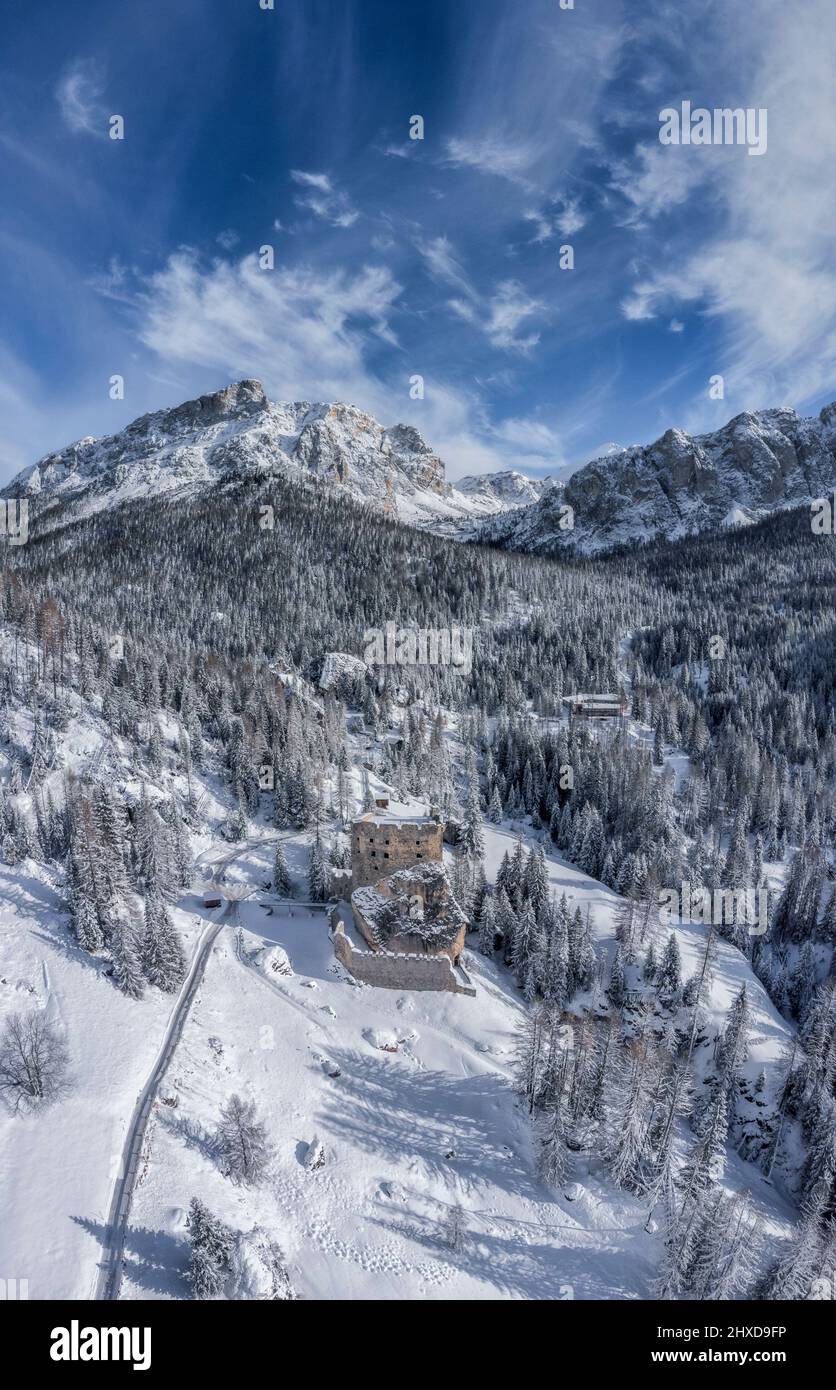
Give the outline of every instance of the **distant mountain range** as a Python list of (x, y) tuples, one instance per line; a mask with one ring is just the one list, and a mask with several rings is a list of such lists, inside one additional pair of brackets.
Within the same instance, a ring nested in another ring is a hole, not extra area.
[[(661, 537), (675, 540), (688, 535), (755, 522), (775, 511), (804, 505), (836, 488), (836, 404), (830, 404), (815, 417), (804, 418), (787, 408), (740, 414), (715, 432), (693, 436), (673, 428), (651, 445), (626, 448), (586, 464), (563, 483), (548, 489), (537, 502), (519, 512), (490, 519), (480, 527), (480, 538), (508, 548), (544, 554), (577, 551), (587, 554)], [(571, 506), (573, 527), (567, 526)]]
[(460, 539), (481, 540), (508, 548), (545, 554), (600, 552), (621, 545), (663, 537), (673, 540), (700, 532), (753, 522), (778, 509), (804, 505), (836, 488), (836, 404), (825, 407), (817, 417), (802, 418), (789, 408), (742, 414), (715, 432), (693, 436), (672, 428), (651, 446), (614, 447), (563, 481), (535, 479), (511, 470), (447, 481), (444, 463), (412, 425), (384, 426), (358, 408), (344, 403), (270, 402), (259, 382), (245, 379), (209, 395), (140, 417), (118, 433), (101, 439), (85, 438), (23, 470), (4, 490), (4, 495), (30, 497), (40, 518), (80, 516), (142, 496), (183, 495), (249, 477), (262, 479), (274, 472), (334, 488), (409, 524)]

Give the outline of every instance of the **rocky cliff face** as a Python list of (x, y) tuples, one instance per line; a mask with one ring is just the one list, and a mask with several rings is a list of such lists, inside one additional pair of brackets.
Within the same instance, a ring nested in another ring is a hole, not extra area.
[[(554, 554), (566, 549), (592, 553), (622, 544), (662, 537), (673, 539), (711, 529), (756, 521), (774, 510), (806, 504), (836, 487), (836, 405), (829, 405), (814, 418), (802, 418), (788, 408), (739, 415), (715, 433), (693, 436), (672, 428), (652, 445), (627, 449), (584, 466), (563, 485), (557, 485), (530, 507), (489, 520), (479, 529), (482, 537), (511, 548)], [(574, 527), (565, 529), (566, 505), (574, 511)]]
[[(802, 505), (836, 488), (836, 403), (810, 419), (784, 408), (740, 415), (716, 432), (693, 436), (672, 428), (652, 445), (619, 450), (584, 466), (565, 483), (531, 479), (515, 471), (468, 477), (453, 485), (446, 480), (444, 463), (412, 425), (384, 426), (367, 413), (345, 403), (270, 402), (259, 382), (245, 379), (212, 394), (140, 417), (118, 433), (101, 439), (84, 438), (23, 471), (4, 491), (4, 496), (29, 496), (40, 514), (66, 504), (71, 515), (100, 509), (136, 497), (196, 491), (227, 481), (277, 472), (340, 490), (406, 522), (457, 538), (481, 539), (512, 548), (549, 554), (567, 550), (588, 553), (661, 536), (673, 539), (709, 529), (755, 521), (776, 509)], [(574, 528), (566, 527), (567, 506), (572, 509)]]
[(500, 510), (505, 503), (500, 493), (475, 487), (470, 495), (458, 491), (446, 480), (444, 464), (413, 426), (402, 423), (386, 428), (368, 414), (348, 404), (270, 403), (259, 381), (243, 380), (215, 393), (137, 419), (120, 432), (102, 439), (84, 438), (21, 472), (5, 490), (6, 495), (38, 498), (42, 509), (64, 503), (74, 512), (96, 510), (138, 496), (197, 490), (224, 480), (279, 471), (342, 489), (414, 524), (456, 527)]
[(470, 475), (459, 479), (456, 484), (457, 490), (470, 497), (493, 501), (501, 509), (530, 505), (538, 500), (552, 483), (552, 479), (533, 479), (515, 470), (504, 470), (492, 474)]

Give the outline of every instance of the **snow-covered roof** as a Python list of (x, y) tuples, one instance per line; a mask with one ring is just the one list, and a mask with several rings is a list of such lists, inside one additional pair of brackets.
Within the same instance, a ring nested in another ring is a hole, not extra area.
[(366, 813), (359, 817), (355, 824), (359, 822), (367, 825), (396, 827), (403, 825), (436, 825), (440, 823), (435, 817), (425, 814), (396, 813), (390, 812), (376, 811)]
[(582, 702), (588, 704), (599, 704), (622, 703), (625, 697), (616, 692), (614, 693), (580, 693), (564, 696), (564, 702)]
[(447, 877), (443, 864), (433, 861), (429, 861), (410, 867), (406, 867), (396, 871), (388, 878), (388, 883), (393, 892), (398, 892), (415, 883), (422, 883), (425, 887), (447, 885)]

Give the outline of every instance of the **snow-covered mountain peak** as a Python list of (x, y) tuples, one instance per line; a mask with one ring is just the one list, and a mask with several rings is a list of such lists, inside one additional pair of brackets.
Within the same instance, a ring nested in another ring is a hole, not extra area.
[[(592, 461), (572, 475), (560, 493), (547, 494), (531, 507), (490, 520), (482, 529), (484, 538), (513, 548), (548, 553), (571, 550), (593, 553), (620, 545), (663, 537), (671, 540), (733, 524), (756, 521), (777, 510), (805, 505), (836, 487), (836, 404), (825, 406), (817, 417), (804, 418), (788, 407), (739, 414), (718, 430), (696, 436), (673, 427), (648, 446), (634, 446)], [(572, 507), (574, 527), (560, 526), (564, 503)]]
[(410, 523), (454, 532), (502, 509), (536, 500), (543, 486), (517, 473), (493, 475), (490, 479), (469, 479), (469, 489), (455, 488), (447, 481), (444, 463), (413, 424), (383, 425), (367, 412), (349, 403), (270, 402), (259, 381), (244, 379), (208, 395), (142, 416), (118, 432), (98, 439), (89, 436), (47, 456), (18, 475), (4, 492), (9, 495), (38, 498), (46, 509), (70, 503), (74, 514), (99, 510), (136, 497), (195, 491), (217, 483), (275, 472), (336, 487)]
[(493, 473), (466, 476), (458, 480), (455, 485), (458, 491), (468, 496), (497, 502), (499, 509), (529, 505), (539, 499), (550, 484), (551, 479), (534, 479), (516, 470), (501, 470)]

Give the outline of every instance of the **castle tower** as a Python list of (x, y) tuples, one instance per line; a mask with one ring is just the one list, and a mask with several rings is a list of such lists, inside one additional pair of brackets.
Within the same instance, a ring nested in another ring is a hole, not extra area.
[(394, 815), (385, 810), (367, 813), (354, 821), (352, 829), (352, 890), (377, 883), (397, 870), (408, 868), (427, 863), (443, 863), (443, 825), (438, 815), (422, 816), (402, 816)]

